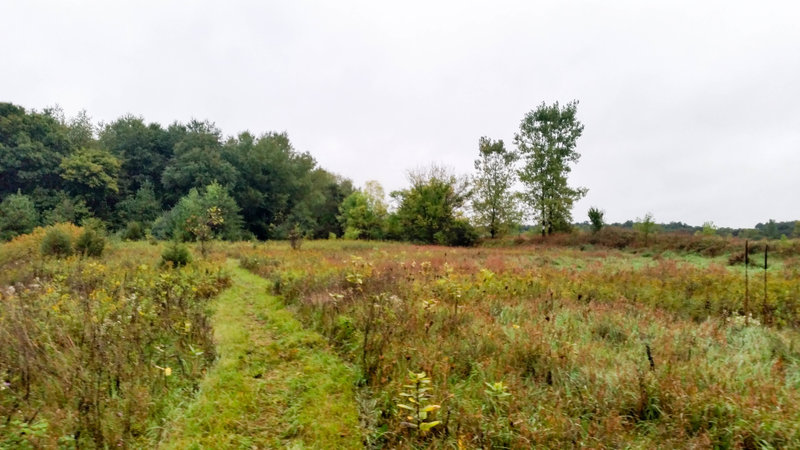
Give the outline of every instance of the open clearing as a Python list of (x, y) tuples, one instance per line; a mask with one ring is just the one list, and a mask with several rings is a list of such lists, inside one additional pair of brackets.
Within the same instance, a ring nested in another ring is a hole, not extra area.
[(466, 249), (350, 241), (307, 241), (299, 251), (284, 243), (214, 243), (208, 256), (179, 269), (159, 268), (162, 245), (117, 242), (100, 258), (41, 258), (35, 250), (42, 235), (31, 235), (3, 245), (0, 327), (2, 373), (0, 442), (3, 447), (60, 447), (265, 448), (422, 448), (631, 447), (635, 448), (788, 447), (800, 446), (800, 304), (800, 266), (795, 258), (783, 255), (769, 271), (751, 267), (747, 289), (749, 315), (745, 315), (744, 267), (728, 265), (725, 254), (712, 259), (690, 254), (537, 246)]

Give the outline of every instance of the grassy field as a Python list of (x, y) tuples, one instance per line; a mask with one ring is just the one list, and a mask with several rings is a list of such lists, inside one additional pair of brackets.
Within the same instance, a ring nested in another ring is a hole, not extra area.
[[(637, 448), (730, 447), (797, 447), (800, 443), (800, 337), (795, 330), (798, 323), (798, 267), (790, 259), (767, 272), (767, 301), (763, 300), (763, 271), (751, 270), (749, 317), (744, 316), (744, 268), (724, 265), (727, 258), (684, 257), (669, 253), (649, 256), (616, 251), (537, 247), (497, 249), (467, 249), (345, 242), (319, 242), (294, 252), (282, 244), (241, 245), (227, 249), (248, 269), (267, 278), (303, 323), (325, 335), (344, 358), (357, 366), (361, 377), (361, 411), (368, 445), (392, 447), (633, 447)], [(431, 382), (426, 405), (439, 405), (423, 420), (406, 407), (410, 372), (424, 372)], [(427, 433), (408, 425), (439, 421)]]
[[(305, 242), (299, 251), (284, 243), (214, 243), (206, 259), (194, 250), (194, 261), (181, 269), (160, 266), (164, 244), (110, 242), (101, 258), (41, 256), (42, 230), (0, 246), (0, 448), (77, 447), (250, 448), (524, 448), (617, 447), (640, 448), (792, 448), (800, 445), (800, 263), (788, 251), (766, 272), (751, 266), (746, 290), (743, 265), (729, 266), (730, 254), (709, 256), (651, 249), (623, 251), (594, 247), (523, 245), (468, 249), (347, 241)], [(75, 227), (59, 226), (74, 238), (82, 231)]]

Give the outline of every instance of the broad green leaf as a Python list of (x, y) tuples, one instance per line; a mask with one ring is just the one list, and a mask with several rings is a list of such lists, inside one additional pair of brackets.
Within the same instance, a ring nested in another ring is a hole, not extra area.
[(434, 422), (429, 422), (421, 423), (419, 427), (420, 431), (426, 432), (433, 428), (441, 423), (440, 421), (432, 421)]

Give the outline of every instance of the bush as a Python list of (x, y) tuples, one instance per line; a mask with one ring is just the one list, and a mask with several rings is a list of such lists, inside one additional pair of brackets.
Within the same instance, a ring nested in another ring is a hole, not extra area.
[(77, 239), (75, 245), (75, 250), (83, 255), (93, 257), (101, 257), (105, 246), (105, 239), (100, 232), (92, 228), (86, 228), (82, 234)]
[(127, 225), (125, 229), (122, 234), (122, 239), (126, 240), (135, 241), (143, 240), (146, 236), (145, 230), (140, 222), (134, 221), (130, 221)]
[(62, 230), (56, 229), (51, 229), (43, 238), (41, 246), (41, 253), (45, 256), (67, 256), (72, 254), (72, 245), (70, 236)]
[(162, 259), (161, 263), (163, 267), (169, 264), (173, 267), (181, 267), (191, 262), (191, 255), (188, 248), (184, 245), (174, 241), (164, 251), (162, 254)]
[(438, 232), (434, 236), (436, 243), (441, 245), (470, 247), (475, 245), (479, 239), (479, 235), (476, 229), (468, 222), (462, 219), (457, 219), (448, 225), (446, 229)]

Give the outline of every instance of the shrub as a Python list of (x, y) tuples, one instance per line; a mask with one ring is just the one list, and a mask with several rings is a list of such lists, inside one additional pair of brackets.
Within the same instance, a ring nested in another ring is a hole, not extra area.
[(476, 229), (468, 222), (462, 219), (456, 219), (443, 230), (438, 232), (434, 235), (436, 242), (441, 245), (470, 247), (475, 245), (479, 239), (479, 235)]
[(178, 241), (173, 241), (164, 251), (162, 254), (162, 260), (161, 262), (162, 266), (170, 264), (174, 267), (181, 267), (191, 262), (191, 255), (188, 248), (184, 245), (177, 242)]
[(47, 232), (42, 241), (41, 250), (42, 255), (47, 256), (67, 256), (72, 254), (72, 245), (70, 236), (62, 230), (56, 229), (52, 229)]
[(146, 235), (143, 227), (140, 222), (134, 221), (130, 221), (127, 225), (125, 229), (122, 234), (122, 238), (125, 240), (138, 241), (144, 239)]
[(92, 228), (86, 228), (83, 232), (77, 239), (75, 243), (75, 250), (83, 255), (93, 257), (101, 257), (105, 246), (105, 239), (99, 231)]

